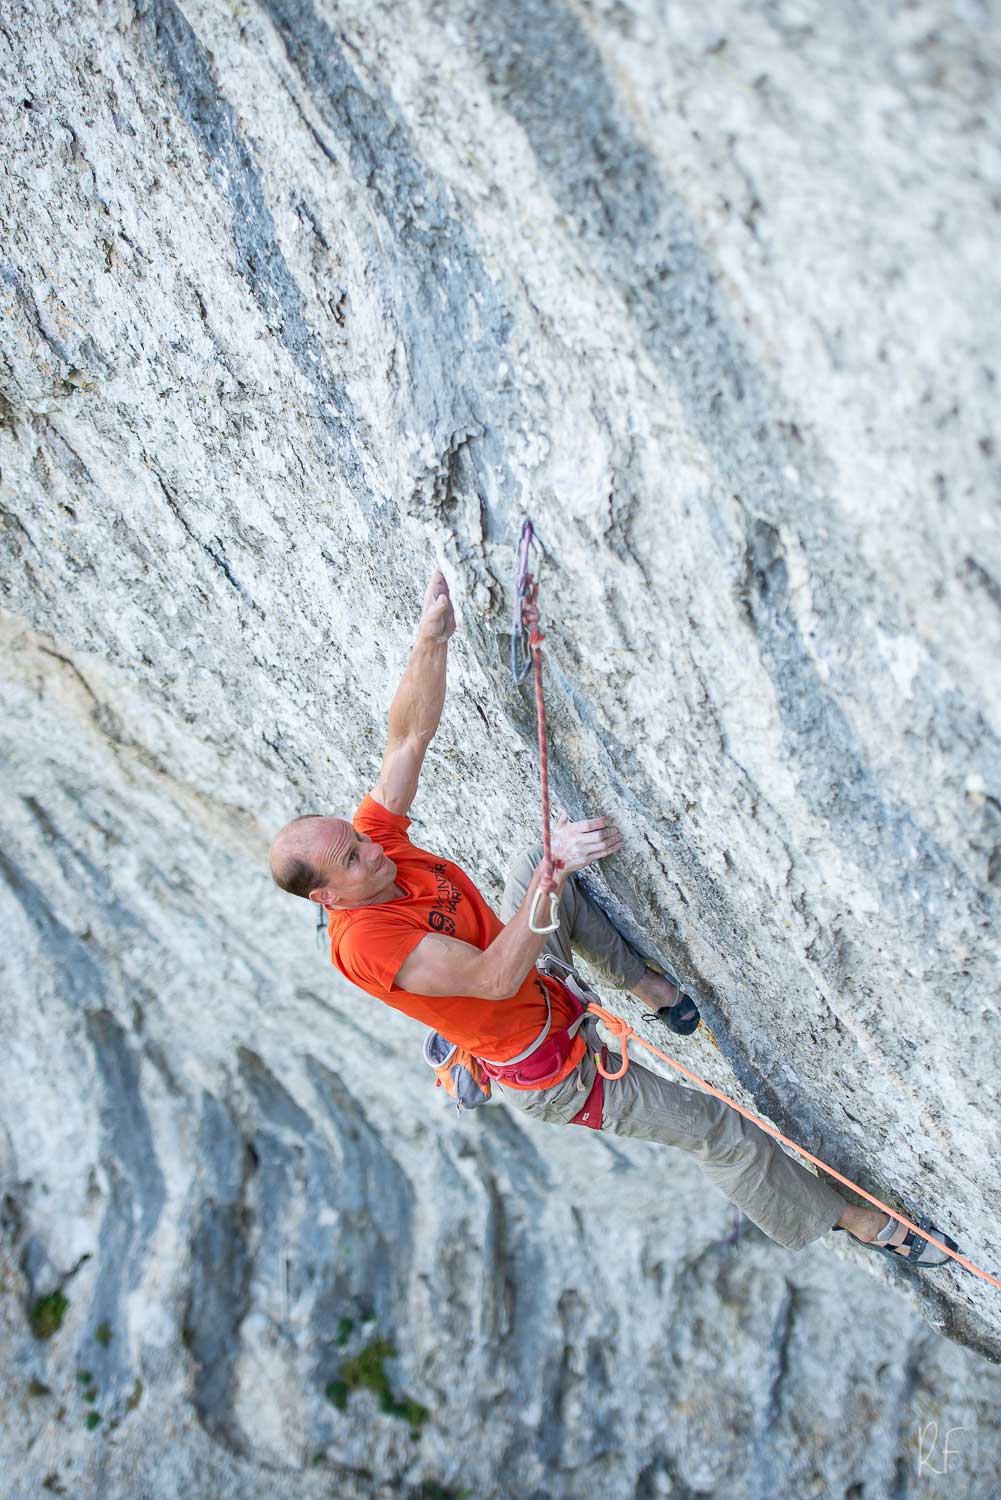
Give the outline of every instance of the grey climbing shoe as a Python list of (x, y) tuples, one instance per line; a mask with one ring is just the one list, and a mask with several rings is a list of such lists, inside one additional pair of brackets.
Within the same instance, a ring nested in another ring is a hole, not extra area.
[[(888, 1243), (894, 1232), (899, 1221), (891, 1217), (873, 1241), (865, 1241), (853, 1236), (857, 1243), (865, 1248), (874, 1249), (893, 1256), (905, 1263), (924, 1268), (936, 1267), (946, 1263), (952, 1259), (910, 1228), (897, 1246)], [(927, 1225), (927, 1231), (955, 1252), (959, 1250), (958, 1244), (947, 1234), (936, 1226)], [(834, 1226), (839, 1232), (849, 1232), (841, 1226)]]

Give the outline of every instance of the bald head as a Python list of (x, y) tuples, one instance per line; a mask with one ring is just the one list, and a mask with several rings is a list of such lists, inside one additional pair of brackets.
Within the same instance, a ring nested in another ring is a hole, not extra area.
[(270, 854), (270, 865), (272, 877), (278, 886), (289, 893), (308, 898), (311, 890), (323, 883), (324, 877), (318, 866), (325, 841), (318, 826), (319, 822), (340, 823), (347, 827), (345, 820), (325, 818), (322, 814), (311, 813), (297, 817), (284, 826), (272, 842)]
[(397, 866), (367, 834), (359, 833), (350, 821), (321, 814), (307, 814), (295, 818), (282, 829), (273, 841), (270, 854), (272, 880), (284, 891), (338, 909), (350, 908), (394, 899), (403, 893), (394, 884)]

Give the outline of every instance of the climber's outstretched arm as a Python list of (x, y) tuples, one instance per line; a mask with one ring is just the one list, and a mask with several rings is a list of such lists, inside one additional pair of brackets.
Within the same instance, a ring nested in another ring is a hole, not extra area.
[(371, 791), (372, 798), (392, 812), (406, 814), (414, 799), (425, 754), (440, 722), (445, 696), (448, 641), (456, 627), (447, 583), (441, 571), (436, 569), (425, 593), (417, 636), (406, 670), (390, 707), (387, 747), (377, 782)]

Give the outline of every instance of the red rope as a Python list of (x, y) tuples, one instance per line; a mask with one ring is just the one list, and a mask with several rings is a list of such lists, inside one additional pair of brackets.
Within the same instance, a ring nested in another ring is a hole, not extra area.
[[(546, 716), (542, 674), (541, 645), (545, 638), (536, 623), (531, 629), (529, 639), (532, 653), (539, 751), (544, 859), (544, 873), (541, 887), (544, 895), (548, 896), (556, 887), (555, 873), (563, 867), (563, 862), (553, 858), (551, 845), (547, 734)], [(526, 604), (534, 607), (537, 599), (538, 583), (532, 581), (531, 573), (527, 573), (525, 577), (526, 589), (522, 604), (523, 612)]]

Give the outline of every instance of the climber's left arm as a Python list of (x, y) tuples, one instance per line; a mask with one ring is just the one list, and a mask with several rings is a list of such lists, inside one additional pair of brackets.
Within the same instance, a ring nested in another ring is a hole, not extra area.
[(387, 746), (378, 779), (371, 793), (373, 799), (394, 813), (406, 814), (414, 799), (426, 751), (439, 726), (445, 698), (448, 641), (455, 629), (455, 620), (447, 583), (441, 571), (436, 569), (425, 593), (417, 636), (407, 667), (390, 707)]

